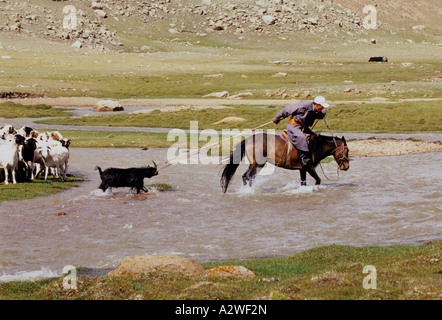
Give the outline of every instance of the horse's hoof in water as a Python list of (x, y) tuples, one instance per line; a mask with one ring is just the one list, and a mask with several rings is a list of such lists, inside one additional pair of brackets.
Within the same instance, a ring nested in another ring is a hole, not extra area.
[(306, 181), (301, 181), (301, 186), (306, 186), (307, 185)]

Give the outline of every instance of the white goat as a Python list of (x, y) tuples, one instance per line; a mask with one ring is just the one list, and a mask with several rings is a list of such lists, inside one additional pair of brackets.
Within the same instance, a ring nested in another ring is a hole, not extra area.
[(18, 155), (19, 146), (23, 144), (25, 140), (24, 136), (19, 135), (15, 135), (14, 139), (10, 141), (6, 141), (0, 144), (0, 168), (3, 168), (5, 173), (5, 184), (9, 184), (8, 179), (9, 177), (8, 170), (11, 170), (12, 178), (12, 183), (16, 185), (16, 171), (18, 166), (19, 154)]
[[(46, 183), (50, 167), (51, 168), (55, 168), (60, 177), (61, 181), (65, 181), (68, 166), (69, 156), (70, 156), (69, 149), (65, 147), (58, 141), (53, 140), (49, 140), (48, 142), (39, 141), (37, 149), (36, 148), (37, 157), (40, 156), (43, 161), (45, 168), (45, 181)], [(37, 159), (34, 157), (34, 161)]]
[(14, 134), (16, 134), (16, 130), (15, 129), (12, 125), (7, 124), (0, 127), (0, 138), (5, 139), (12, 139)]

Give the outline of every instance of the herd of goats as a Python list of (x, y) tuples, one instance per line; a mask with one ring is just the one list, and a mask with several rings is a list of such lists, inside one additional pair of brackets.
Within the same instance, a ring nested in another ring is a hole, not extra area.
[[(47, 132), (39, 132), (26, 125), (16, 130), (12, 125), (8, 124), (0, 127), (0, 170), (0, 182), (4, 181), (5, 184), (9, 184), (9, 173), (11, 173), (11, 179), (12, 183), (31, 181), (44, 171), (44, 182), (47, 182), (48, 174), (51, 173), (55, 179), (58, 175), (61, 181), (65, 181), (69, 162), (70, 153), (69, 148), (71, 140), (63, 137), (61, 133), (57, 131)], [(154, 161), (154, 167), (149, 166), (133, 168), (109, 168), (103, 171), (99, 166), (95, 167), (99, 172), (101, 183), (99, 187), (103, 192), (114, 187), (129, 187), (136, 190), (138, 195), (141, 191), (147, 192), (148, 191), (144, 186), (144, 178), (150, 178), (158, 174), (157, 166)]]
[(41, 133), (27, 126), (15, 129), (12, 125), (8, 124), (0, 127), (0, 170), (0, 181), (4, 181), (5, 184), (9, 184), (9, 172), (11, 175), (11, 180), (13, 184), (33, 180), (44, 171), (46, 183), (50, 170), (54, 177), (59, 176), (61, 181), (65, 181), (70, 156), (69, 147), (71, 140), (65, 138), (57, 131)]

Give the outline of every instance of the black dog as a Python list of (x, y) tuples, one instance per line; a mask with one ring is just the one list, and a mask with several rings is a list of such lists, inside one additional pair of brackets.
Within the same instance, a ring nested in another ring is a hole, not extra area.
[(130, 168), (109, 168), (103, 171), (102, 171), (100, 167), (98, 166), (94, 169), (99, 170), (100, 177), (102, 181), (99, 187), (104, 193), (108, 188), (117, 187), (129, 187), (137, 190), (138, 195), (142, 189), (146, 193), (148, 190), (144, 186), (144, 178), (150, 178), (158, 174), (157, 166), (154, 161), (154, 167), (146, 166), (148, 167)]

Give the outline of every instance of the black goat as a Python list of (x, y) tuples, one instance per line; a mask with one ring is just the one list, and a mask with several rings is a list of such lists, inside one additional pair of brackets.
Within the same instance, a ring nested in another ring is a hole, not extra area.
[(24, 169), (25, 172), (23, 180), (32, 179), (34, 178), (33, 172), (34, 168), (34, 154), (37, 147), (37, 143), (36, 139), (32, 138), (29, 138), (25, 140), (25, 141), (21, 151), (21, 155), (24, 163), (25, 164)]
[(148, 167), (128, 168), (109, 168), (103, 171), (98, 165), (95, 169), (99, 171), (100, 177), (102, 181), (99, 187), (104, 193), (108, 188), (117, 187), (129, 187), (137, 190), (138, 195), (142, 189), (146, 193), (148, 190), (144, 186), (144, 178), (150, 178), (158, 174), (157, 166), (154, 161), (154, 167), (146, 166)]

